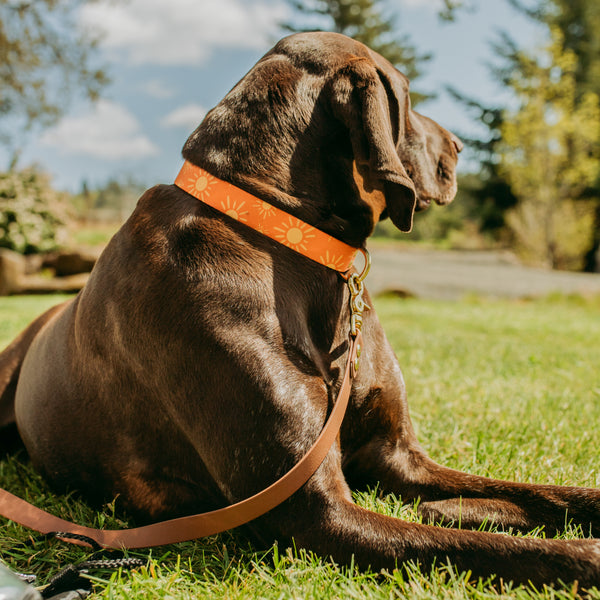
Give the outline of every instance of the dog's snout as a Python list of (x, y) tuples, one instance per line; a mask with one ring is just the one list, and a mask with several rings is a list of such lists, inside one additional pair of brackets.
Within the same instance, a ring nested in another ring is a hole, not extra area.
[(463, 150), (464, 146), (463, 142), (455, 135), (451, 133), (451, 140), (457, 152), (458, 153), (459, 153)]

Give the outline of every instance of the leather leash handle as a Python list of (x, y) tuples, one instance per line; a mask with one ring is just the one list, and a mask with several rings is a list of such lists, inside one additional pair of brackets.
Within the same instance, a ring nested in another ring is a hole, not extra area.
[(213, 511), (170, 520), (132, 529), (116, 530), (101, 530), (78, 525), (56, 517), (0, 488), (0, 515), (17, 523), (42, 533), (61, 532), (85, 536), (108, 548), (142, 548), (186, 541), (219, 533), (244, 524), (266, 513), (286, 500), (308, 481), (324, 460), (335, 440), (340, 429), (350, 397), (352, 378), (356, 370), (361, 344), (361, 333), (359, 328), (355, 336), (351, 336), (347, 362), (342, 384), (331, 413), (319, 436), (307, 453), (292, 469), (266, 489), (238, 503)]

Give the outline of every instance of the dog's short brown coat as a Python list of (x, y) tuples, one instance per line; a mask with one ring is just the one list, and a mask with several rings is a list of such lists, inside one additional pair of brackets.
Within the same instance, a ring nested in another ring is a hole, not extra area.
[[(0, 427), (15, 423), (34, 463), (53, 484), (79, 488), (90, 500), (118, 496), (138, 515), (153, 520), (214, 509), (242, 499), (268, 486), (301, 458), (320, 432), (340, 383), (347, 348), (349, 295), (340, 276), (213, 210), (170, 184), (149, 190), (98, 261), (86, 288), (73, 300), (42, 315), (0, 357)], [(290, 36), (277, 44), (207, 116), (185, 145), (184, 158), (357, 248), (363, 246), (378, 220), (387, 216), (402, 230), (410, 230), (414, 210), (451, 202), (456, 190), (455, 165), (462, 144), (455, 136), (410, 109), (407, 78), (363, 45), (338, 34), (316, 33)], [(600, 584), (600, 544), (594, 540), (563, 541), (522, 538), (471, 531), (487, 519), (522, 531), (543, 525), (549, 533), (564, 526), (565, 516), (597, 535), (600, 530), (600, 494), (597, 490), (509, 483), (460, 473), (435, 464), (418, 444), (410, 421), (401, 371), (373, 309), (365, 313), (363, 358), (339, 439), (310, 481), (289, 500), (249, 526), (260, 540), (284, 539), (340, 560), (389, 569), (411, 558), (426, 565), (447, 560), (480, 576), (495, 573), (508, 580), (542, 582), (578, 579), (582, 585)], [(424, 517), (461, 521), (463, 530), (408, 523), (368, 511), (353, 504), (349, 487), (369, 484), (408, 500), (419, 498)]]

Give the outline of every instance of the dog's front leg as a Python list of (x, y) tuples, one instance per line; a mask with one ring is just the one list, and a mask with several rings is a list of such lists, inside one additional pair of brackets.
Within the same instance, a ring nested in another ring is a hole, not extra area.
[(585, 535), (600, 536), (600, 490), (596, 489), (514, 483), (467, 474), (436, 464), (419, 445), (410, 420), (404, 382), (395, 356), (379, 324), (373, 321), (368, 339), (369, 343), (357, 382), (357, 399), (348, 414), (342, 432), (342, 443), (344, 450), (344, 473), (352, 487), (376, 486), (384, 493), (393, 493), (400, 496), (405, 503), (419, 499), (419, 509), (428, 521), (477, 528), (484, 523), (492, 523), (522, 531), (529, 531), (543, 525), (549, 535), (564, 530), (567, 523), (580, 524)]
[(471, 475), (440, 466), (427, 459), (423, 459), (419, 470), (420, 480), (412, 492), (421, 499), (419, 510), (428, 521), (459, 524), (464, 527), (476, 528), (485, 522), (526, 532), (538, 527), (544, 527), (547, 534), (552, 535), (563, 531), (568, 523), (581, 526), (584, 534), (596, 537), (600, 534), (600, 490), (596, 489), (561, 486), (525, 484), (493, 479)]
[(471, 528), (476, 528), (486, 523), (526, 532), (542, 526), (550, 536), (563, 531), (568, 523), (581, 526), (584, 534), (600, 537), (600, 489), (517, 483), (468, 474), (439, 465), (429, 458), (416, 442), (412, 433), (404, 429), (401, 436), (397, 430), (385, 436), (376, 436), (354, 453), (345, 468), (349, 480), (356, 485), (377, 485), (383, 493), (395, 493), (405, 502), (419, 499), (419, 510), (427, 521)]
[(514, 537), (483, 532), (450, 529), (406, 522), (366, 510), (357, 506), (350, 500), (340, 471), (335, 472), (330, 463), (322, 466), (312, 479), (294, 498), (276, 511), (279, 528), (295, 538), (296, 544), (347, 564), (354, 557), (360, 566), (376, 569), (398, 567), (407, 561), (419, 562), (424, 569), (449, 562), (461, 570), (470, 570), (474, 576), (486, 577), (495, 574), (507, 581), (537, 584), (578, 580), (581, 586), (597, 585), (600, 581), (600, 542), (593, 540), (564, 541)]

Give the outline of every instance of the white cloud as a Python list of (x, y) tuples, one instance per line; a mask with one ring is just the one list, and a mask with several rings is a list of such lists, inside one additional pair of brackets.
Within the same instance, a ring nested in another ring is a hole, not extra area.
[(442, 9), (444, 6), (443, 0), (400, 0), (400, 4), (401, 4), (410, 9), (412, 8), (417, 9), (423, 8), (437, 11)]
[(176, 109), (164, 117), (161, 121), (161, 125), (165, 127), (180, 127), (192, 130), (196, 128), (203, 119), (207, 112), (205, 108), (197, 104), (187, 104)]
[(161, 81), (157, 79), (151, 79), (140, 85), (139, 89), (146, 94), (154, 98), (161, 99), (167, 99), (175, 96), (175, 90), (167, 85)]
[(271, 35), (276, 31), (278, 22), (285, 19), (289, 9), (282, 0), (255, 0), (251, 3), (246, 0), (132, 0), (119, 3), (109, 0), (85, 3), (81, 10), (81, 19), (84, 26), (99, 29), (104, 33), (103, 43), (105, 48), (117, 52), (132, 64), (195, 65), (207, 60), (213, 51), (219, 48), (266, 48), (269, 44)]
[(77, 116), (65, 117), (55, 126), (44, 133), (40, 141), (44, 145), (58, 148), (62, 154), (83, 154), (97, 158), (110, 160), (137, 159), (158, 154), (158, 148), (141, 132), (139, 123), (133, 115), (123, 106), (107, 100), (100, 100), (86, 113)]

